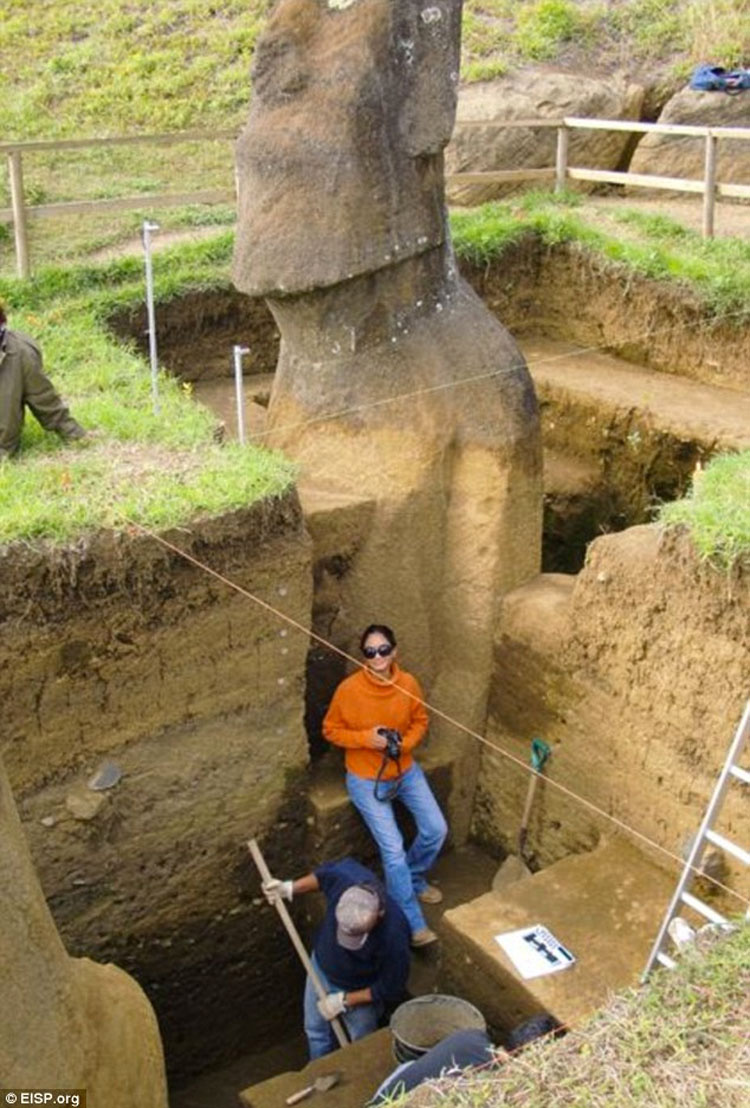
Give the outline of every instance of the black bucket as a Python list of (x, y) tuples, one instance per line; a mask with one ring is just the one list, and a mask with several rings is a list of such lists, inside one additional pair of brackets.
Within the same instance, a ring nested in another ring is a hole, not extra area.
[(398, 1062), (414, 1061), (447, 1036), (459, 1030), (475, 1029), (486, 1031), (486, 1022), (480, 1011), (464, 999), (448, 995), (432, 994), (410, 1000), (400, 1005), (393, 1014), (390, 1021), (390, 1028), (393, 1039), (393, 1053)]

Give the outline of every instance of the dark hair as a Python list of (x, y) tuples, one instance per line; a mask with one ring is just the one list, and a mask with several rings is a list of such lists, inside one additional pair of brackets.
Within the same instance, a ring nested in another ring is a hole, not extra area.
[(7, 321), (7, 317), (3, 305), (0, 301), (0, 326), (4, 325)]
[(390, 644), (394, 648), (397, 644), (395, 634), (391, 628), (386, 625), (376, 624), (370, 624), (362, 633), (360, 640), (360, 650), (364, 649), (366, 641), (371, 634), (378, 633), (382, 635)]
[(503, 1045), (508, 1052), (513, 1052), (522, 1048), (537, 1039), (546, 1036), (550, 1039), (557, 1038), (565, 1033), (565, 1028), (555, 1017), (548, 1013), (540, 1013), (518, 1024), (507, 1034)]

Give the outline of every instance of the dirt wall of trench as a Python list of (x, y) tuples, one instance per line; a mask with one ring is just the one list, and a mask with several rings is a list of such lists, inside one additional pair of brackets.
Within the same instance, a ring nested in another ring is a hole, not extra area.
[(709, 384), (741, 389), (750, 388), (750, 329), (732, 318), (713, 317), (699, 298), (677, 282), (659, 281), (640, 276), (625, 266), (612, 263), (572, 242), (548, 247), (530, 232), (484, 266), (461, 262), (461, 271), (487, 306), (516, 337), (535, 332), (608, 351), (636, 364)]
[[(750, 576), (740, 570), (730, 576), (698, 561), (686, 536), (650, 525), (599, 538), (590, 546), (585, 568), (576, 578), (547, 574), (507, 597), (495, 646), (495, 673), (488, 731), (489, 739), (528, 764), (531, 737), (539, 735), (551, 745), (552, 755), (537, 793), (529, 831), (529, 846), (541, 867), (574, 852), (589, 849), (614, 825), (579, 800), (554, 787), (553, 781), (678, 857), (699, 826), (745, 704), (750, 663)], [(529, 775), (494, 751), (484, 751), (474, 819), (474, 835), (498, 852), (513, 850)], [(742, 847), (750, 841), (748, 787), (734, 782), (717, 826)], [(750, 894), (747, 869), (728, 859), (728, 884), (747, 898)], [(678, 876), (681, 864), (637, 838), (636, 843)], [(737, 913), (744, 905), (728, 897), (723, 907)]]
[[(677, 283), (644, 278), (623, 265), (617, 265), (571, 242), (546, 247), (535, 234), (529, 232), (484, 265), (461, 259), (458, 268), (493, 314), (517, 337), (533, 332), (603, 349), (640, 365), (702, 382), (736, 388), (750, 388), (750, 329), (729, 319), (712, 318), (699, 298)], [(232, 288), (192, 293), (158, 305), (159, 354), (165, 364), (184, 380), (195, 381), (232, 375), (232, 346), (238, 342), (249, 348), (243, 364), (246, 373), (274, 373), (278, 357), (280, 335), (264, 301), (242, 295)], [(109, 322), (116, 334), (136, 342), (144, 355), (148, 354), (145, 308), (116, 313)]]
[[(3, 752), (39, 877), (68, 952), (118, 964), (141, 982), (157, 1011), (171, 1074), (180, 1076), (275, 1037), (296, 1010), (300, 975), (288, 943), (280, 942), (276, 916), (259, 896), (258, 879), (244, 845), (249, 836), (268, 837), (269, 863), (281, 872), (295, 872), (305, 852), (308, 811), (303, 777), (309, 756), (302, 716), (307, 639), (256, 605), (148, 538), (102, 534), (63, 551), (4, 548), (0, 589), (0, 694), (4, 708)], [(284, 498), (169, 534), (169, 540), (304, 625), (310, 619), (312, 579), (310, 546), (295, 493)], [(95, 792), (87, 784), (103, 762), (112, 762), (123, 776), (111, 789)]]

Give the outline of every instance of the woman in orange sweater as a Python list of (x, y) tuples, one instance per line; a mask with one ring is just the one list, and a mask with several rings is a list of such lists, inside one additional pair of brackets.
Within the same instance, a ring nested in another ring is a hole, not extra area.
[[(389, 894), (399, 903), (410, 925), (412, 946), (425, 946), (438, 938), (427, 926), (420, 903), (437, 903), (443, 898), (439, 890), (427, 883), (426, 876), (434, 863), (447, 834), (447, 825), (422, 770), (411, 753), (427, 732), (428, 719), (418, 681), (396, 664), (397, 648), (394, 632), (385, 625), (371, 624), (362, 634), (360, 644), (366, 664), (339, 684), (323, 722), (323, 733), (328, 741), (346, 750), (346, 781), (348, 794), (367, 824), (379, 848)], [(396, 795), (412, 813), (418, 833), (407, 851), (395, 819), (392, 800)]]

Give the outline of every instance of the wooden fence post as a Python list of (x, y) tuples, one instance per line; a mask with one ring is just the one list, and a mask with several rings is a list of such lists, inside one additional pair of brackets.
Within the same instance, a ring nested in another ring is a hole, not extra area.
[(557, 129), (557, 141), (555, 174), (556, 172), (555, 187), (555, 192), (559, 193), (564, 191), (566, 186), (569, 139), (569, 130), (564, 122)]
[(702, 229), (703, 237), (714, 237), (714, 224), (716, 185), (716, 164), (717, 138), (709, 131), (706, 136), (705, 147), (704, 191), (703, 210), (703, 220)]
[(14, 231), (17, 271), (20, 278), (29, 278), (30, 272), (26, 211), (24, 197), (22, 159), (21, 150), (11, 150), (9, 154), (9, 174)]

